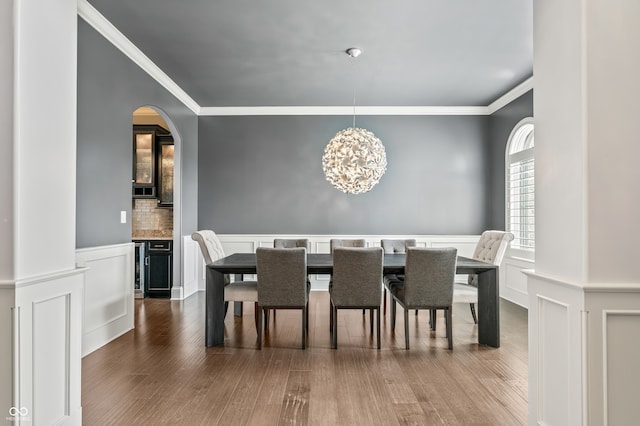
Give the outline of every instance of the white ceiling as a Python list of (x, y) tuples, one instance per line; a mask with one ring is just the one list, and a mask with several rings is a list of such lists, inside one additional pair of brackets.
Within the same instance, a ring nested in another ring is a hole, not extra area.
[[(532, 0), (252, 0), (87, 0), (201, 107), (233, 107), (352, 106), (355, 92), (357, 106), (486, 106), (531, 76), (533, 61)], [(344, 51), (350, 47), (360, 47), (364, 53), (357, 59), (350, 58)]]

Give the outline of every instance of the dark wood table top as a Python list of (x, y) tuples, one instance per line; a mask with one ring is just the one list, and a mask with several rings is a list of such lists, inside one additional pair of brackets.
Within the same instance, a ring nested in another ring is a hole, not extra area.
[[(256, 253), (236, 253), (215, 261), (207, 266), (213, 270), (223, 273), (242, 274), (256, 274)], [(331, 274), (333, 269), (333, 261), (332, 254), (307, 253), (307, 272), (313, 274)], [(493, 269), (497, 269), (497, 265), (490, 264), (458, 255), (456, 272), (459, 274), (469, 274), (478, 273)], [(405, 254), (384, 254), (383, 267), (384, 274), (393, 273), (403, 273), (405, 266)]]

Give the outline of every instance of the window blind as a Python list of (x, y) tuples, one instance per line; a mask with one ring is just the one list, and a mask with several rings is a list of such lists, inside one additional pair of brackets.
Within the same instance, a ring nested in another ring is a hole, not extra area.
[(523, 160), (514, 162), (509, 165), (509, 198), (508, 202), (509, 212), (509, 230), (514, 234), (514, 239), (510, 245), (515, 248), (528, 249), (534, 250), (535, 246), (535, 207), (534, 174), (534, 158), (529, 158)]

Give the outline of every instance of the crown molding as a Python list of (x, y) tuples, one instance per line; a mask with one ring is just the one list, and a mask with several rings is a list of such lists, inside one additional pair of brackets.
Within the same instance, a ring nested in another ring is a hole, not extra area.
[(388, 116), (399, 115), (404, 116), (449, 115), (489, 115), (487, 107), (467, 106), (454, 106), (450, 107), (442, 106), (361, 106), (357, 107), (347, 106), (262, 106), (260, 107), (201, 107), (199, 116), (250, 116), (315, 115), (355, 115), (366, 116), (383, 115)]
[(533, 88), (533, 76), (526, 80), (487, 106), (362, 106), (358, 107), (346, 106), (260, 106), (252, 107), (248, 106), (238, 107), (201, 107), (179, 86), (86, 0), (78, 0), (77, 5), (78, 15), (130, 59), (141, 68), (198, 116), (253, 116), (312, 115), (376, 115), (399, 116), (472, 115), (491, 115), (514, 100)]
[(86, 0), (77, 0), (77, 9), (78, 15), (130, 59), (179, 100), (188, 108), (198, 115), (201, 107), (181, 88), (125, 36)]
[(504, 95), (497, 99), (489, 105), (487, 107), (489, 116), (490, 115), (507, 105), (533, 88), (533, 76), (516, 86)]

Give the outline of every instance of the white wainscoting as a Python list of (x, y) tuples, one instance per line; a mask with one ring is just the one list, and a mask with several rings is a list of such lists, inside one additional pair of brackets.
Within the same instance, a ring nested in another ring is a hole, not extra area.
[(186, 298), (195, 293), (199, 290), (199, 282), (203, 279), (198, 273), (203, 270), (203, 258), (198, 243), (189, 236), (184, 236), (183, 239), (182, 249), (183, 253), (183, 276), (182, 281), (183, 293), (182, 297)]
[(520, 257), (512, 255), (508, 249), (500, 267), (500, 296), (505, 299), (526, 308), (529, 306), (529, 300), (527, 286), (527, 279), (524, 270), (531, 270), (535, 269), (535, 264), (534, 260)]
[(604, 284), (572, 283), (527, 271), (528, 290), (530, 296), (529, 323), (529, 424), (584, 424), (603, 425), (636, 424), (640, 415), (637, 386), (640, 379), (640, 283), (610, 283)]
[(83, 357), (130, 330), (134, 328), (134, 247), (133, 242), (115, 245), (80, 249), (76, 251), (76, 260), (78, 267), (88, 267), (84, 289), (83, 306), (83, 314), (82, 355)]
[(640, 382), (640, 314), (640, 283), (623, 285), (617, 284), (595, 286), (591, 284), (585, 288), (585, 303), (588, 314), (586, 318), (587, 335), (586, 348), (588, 352), (586, 369), (588, 389), (587, 391), (589, 408), (587, 414), (590, 424), (614, 425), (625, 424), (637, 424), (640, 414), (640, 407), (637, 387)]
[(81, 393), (82, 291), (86, 268), (77, 269), (16, 281), (15, 286), (15, 306), (12, 311), (12, 337), (11, 341), (13, 365), (13, 390), (14, 400), (12, 406), (24, 414), (11, 419), (20, 424), (82, 424)]
[(583, 367), (582, 360), (584, 297), (583, 288), (578, 284), (567, 283), (527, 271), (529, 302), (529, 424), (568, 425), (583, 424)]

